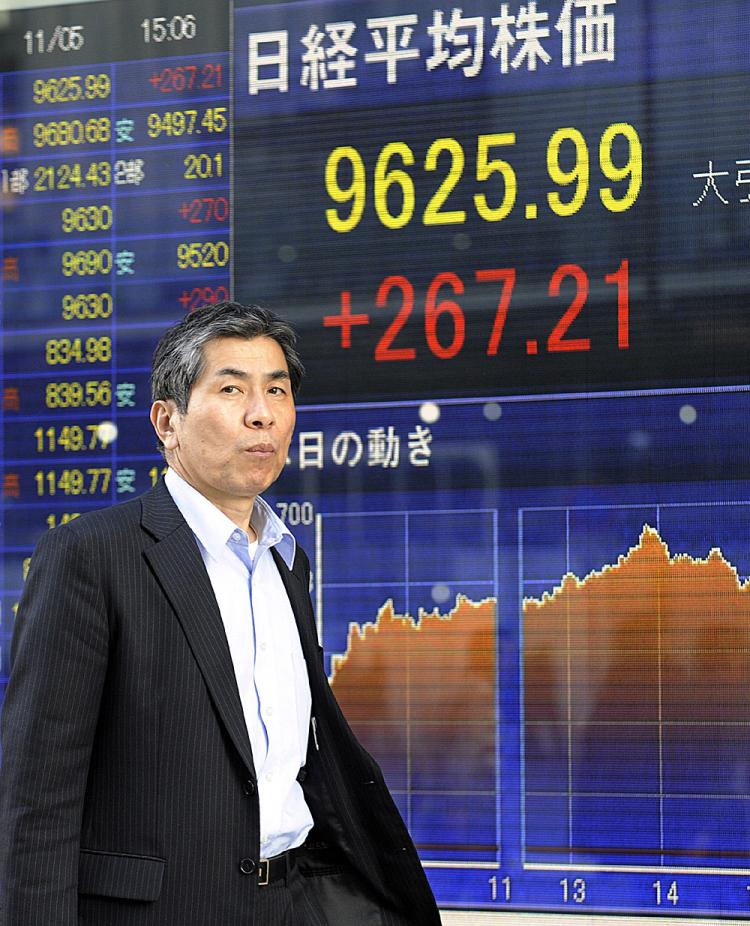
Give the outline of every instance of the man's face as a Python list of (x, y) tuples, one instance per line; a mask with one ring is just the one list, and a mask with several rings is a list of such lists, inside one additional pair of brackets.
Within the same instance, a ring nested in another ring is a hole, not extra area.
[(281, 348), (275, 340), (267, 337), (248, 339), (220, 337), (204, 346), (204, 370), (192, 389), (186, 414), (181, 415), (171, 402), (161, 403), (163, 413), (151, 416), (166, 448), (168, 463), (184, 478), (225, 513), (249, 513), (256, 496), (266, 490), (278, 477), (286, 461), (295, 422), (295, 409), (287, 363)]

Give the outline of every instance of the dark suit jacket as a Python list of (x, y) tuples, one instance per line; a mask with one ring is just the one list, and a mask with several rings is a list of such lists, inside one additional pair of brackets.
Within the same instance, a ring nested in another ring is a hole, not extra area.
[[(221, 617), (195, 538), (162, 483), (142, 498), (84, 516), (43, 536), (34, 555), (16, 622), (11, 674), (3, 711), (3, 764), (0, 776), (0, 926), (250, 926), (258, 877), (242, 873), (259, 857), (259, 817), (255, 770)], [(384, 904), (412, 924), (439, 924), (439, 915), (415, 850), (374, 761), (358, 743), (339, 710), (324, 674), (309, 595), (309, 562), (299, 549), (291, 571), (275, 556), (295, 614), (309, 674), (319, 749), (311, 736), (304, 787), (315, 821), (315, 835), (338, 846)]]

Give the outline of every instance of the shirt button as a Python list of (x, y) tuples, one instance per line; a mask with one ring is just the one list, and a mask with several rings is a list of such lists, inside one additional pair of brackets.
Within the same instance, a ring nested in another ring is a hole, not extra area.
[(268, 646), (266, 642), (262, 642), (260, 645), (260, 650), (265, 652), (267, 650)]
[(251, 796), (255, 793), (256, 789), (255, 782), (251, 779), (247, 779), (243, 785), (243, 791), (246, 796)]
[(269, 717), (273, 716), (274, 710), (272, 709), (274, 708), (270, 706), (266, 708), (266, 713)]
[(257, 867), (256, 863), (253, 859), (249, 858), (244, 858), (240, 860), (239, 867), (242, 874), (246, 875), (250, 875), (255, 872)]
[(267, 772), (265, 776), (266, 780), (270, 782), (271, 781), (273, 780), (273, 775), (271, 772)]

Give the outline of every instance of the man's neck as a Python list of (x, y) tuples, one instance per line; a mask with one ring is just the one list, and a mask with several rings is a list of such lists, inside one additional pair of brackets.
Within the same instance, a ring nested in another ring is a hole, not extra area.
[(205, 491), (203, 486), (197, 485), (183, 470), (177, 461), (167, 461), (171, 469), (186, 483), (205, 498), (228, 518), (240, 529), (246, 533), (251, 543), (257, 540), (257, 534), (251, 524), (252, 513), (255, 505), (255, 497), (248, 499), (237, 499), (225, 500), (221, 497), (214, 497)]

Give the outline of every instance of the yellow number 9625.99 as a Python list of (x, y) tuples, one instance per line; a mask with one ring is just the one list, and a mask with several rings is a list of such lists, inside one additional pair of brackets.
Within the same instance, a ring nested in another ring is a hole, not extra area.
[[(511, 215), (518, 197), (518, 177), (510, 159), (516, 142), (515, 132), (480, 134), (471, 155), (472, 170), (470, 199), (464, 190), (467, 156), (461, 141), (450, 137), (436, 139), (429, 145), (419, 166), (414, 150), (404, 141), (389, 142), (381, 148), (370, 171), (361, 152), (351, 145), (339, 146), (330, 153), (326, 163), (324, 177), (327, 194), (335, 205), (327, 208), (325, 214), (329, 227), (337, 233), (346, 233), (355, 229), (363, 218), (369, 194), (377, 219), (387, 229), (401, 229), (414, 220), (418, 199), (417, 182), (423, 183), (421, 174), (435, 174), (437, 181), (426, 194), (427, 201), (418, 219), (423, 225), (457, 225), (467, 222), (467, 205), (472, 204), (479, 218), (487, 222), (499, 222)], [(598, 190), (600, 201), (609, 212), (624, 212), (636, 202), (643, 180), (643, 151), (637, 130), (630, 123), (616, 122), (607, 126), (597, 141), (599, 170), (604, 178)], [(546, 176), (557, 187), (546, 194), (547, 205), (551, 213), (564, 217), (573, 215), (582, 208), (588, 197), (591, 178), (591, 158), (588, 145), (582, 133), (574, 127), (562, 127), (552, 133), (546, 144)]]

